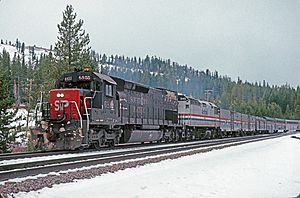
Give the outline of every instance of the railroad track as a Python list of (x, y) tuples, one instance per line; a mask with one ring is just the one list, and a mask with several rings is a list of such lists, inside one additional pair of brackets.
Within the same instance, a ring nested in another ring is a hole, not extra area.
[(104, 147), (99, 150), (95, 149), (77, 150), (69, 151), (71, 150), (67, 150), (47, 151), (42, 151), (28, 152), (12, 153), (8, 153), (0, 154), (0, 162), (6, 160), (13, 160), (29, 158), (38, 157), (43, 157), (56, 155), (73, 154), (82, 153), (86, 153), (98, 151), (106, 151), (114, 149), (120, 149), (136, 147), (142, 147), (147, 146), (152, 144), (145, 143), (147, 144), (121, 144), (112, 148), (110, 147)]
[(16, 153), (0, 154), (0, 161), (7, 160), (23, 159), (25, 158), (38, 157), (47, 156), (56, 155), (72, 153), (78, 153), (78, 151), (39, 151), (35, 152), (24, 152)]
[(46, 174), (50, 172), (64, 171), (70, 169), (81, 168), (86, 166), (90, 166), (114, 162), (118, 162), (126, 160), (130, 160), (166, 154), (170, 154), (178, 152), (187, 151), (197, 149), (205, 148), (213, 146), (220, 146), (228, 144), (241, 143), (246, 143), (264, 140), (273, 138), (280, 137), (287, 134), (273, 134), (269, 135), (251, 136), (236, 138), (214, 140), (202, 142), (202, 141), (186, 143), (187, 144), (180, 144), (166, 145), (162, 147), (141, 148), (137, 150), (133, 150), (119, 151), (107, 153), (97, 153), (89, 155), (78, 156), (74, 156), (65, 158), (51, 159), (42, 161), (36, 161), (12, 164), (2, 165), (0, 167), (0, 181), (5, 181), (9, 179), (12, 179), (21, 177), (32, 176), (40, 174)]
[(74, 151), (69, 150), (65, 150), (47, 151), (42, 151), (28, 152), (12, 153), (8, 153), (0, 154), (0, 162), (6, 160), (13, 160), (29, 158), (40, 157), (44, 157), (56, 155), (73, 154), (84, 153), (88, 153), (100, 151), (107, 151), (119, 149), (135, 148), (144, 147), (151, 145), (155, 145), (156, 144), (149, 143), (141, 144), (135, 143), (131, 143), (129, 144), (120, 144), (114, 147), (101, 147), (100, 150), (89, 148), (91, 149), (79, 150), (72, 150)]
[[(147, 143), (145, 144), (121, 144), (117, 146), (113, 147), (115, 148), (107, 147), (102, 148), (99, 150), (95, 149), (77, 150), (72, 151), (68, 150), (46, 151), (26, 152), (14, 153), (8, 153), (0, 154), (0, 162), (6, 160), (13, 160), (29, 158), (40, 157), (44, 157), (56, 155), (72, 154), (83, 153), (88, 153), (98, 151), (106, 151), (120, 149), (146, 147), (154, 144)], [(167, 144), (179, 144), (183, 142), (181, 142), (175, 143), (173, 142)], [(208, 140), (209, 141), (218, 141), (218, 139), (214, 139), (216, 140)], [(201, 142), (207, 142), (207, 140), (201, 140), (203, 141)], [(193, 142), (199, 142), (197, 141), (190, 141)], [(233, 139), (231, 138), (226, 138), (229, 139)], [(260, 136), (264, 136), (266, 135), (262, 135)], [(162, 144), (166, 144), (168, 143), (164, 143)]]

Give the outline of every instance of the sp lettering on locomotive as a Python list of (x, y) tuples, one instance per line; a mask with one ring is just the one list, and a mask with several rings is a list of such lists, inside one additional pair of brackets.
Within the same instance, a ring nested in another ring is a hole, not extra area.
[(58, 111), (65, 110), (63, 109), (69, 106), (69, 101), (65, 100), (55, 100), (54, 104), (55, 108), (55, 111)]

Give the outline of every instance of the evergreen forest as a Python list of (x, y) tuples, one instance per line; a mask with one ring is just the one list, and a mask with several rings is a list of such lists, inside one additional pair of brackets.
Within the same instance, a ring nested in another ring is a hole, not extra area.
[[(300, 119), (300, 87), (292, 87), (288, 84), (282, 85), (269, 85), (267, 81), (257, 82), (250, 82), (240, 79), (233, 81), (230, 77), (220, 74), (216, 71), (211, 71), (206, 68), (199, 70), (187, 65), (181, 65), (169, 59), (163, 59), (156, 56), (136, 57), (127, 57), (123, 55), (109, 55), (93, 51), (89, 45), (89, 34), (82, 29), (83, 20), (76, 21), (76, 14), (72, 6), (68, 6), (63, 13), (63, 20), (58, 26), (58, 33), (57, 42), (43, 53), (36, 55), (37, 46), (26, 46), (24, 42), (19, 41), (17, 38), (15, 42), (1, 40), (1, 45), (8, 45), (13, 46), (16, 50), (13, 56), (4, 49), (0, 53), (0, 66), (4, 73), (9, 91), (9, 97), (14, 99), (14, 104), (18, 106), (22, 104), (33, 108), (40, 99), (40, 94), (42, 91), (46, 97), (49, 90), (54, 87), (55, 80), (64, 72), (89, 66), (95, 71), (137, 82), (148, 86), (165, 88), (183, 93), (187, 95), (203, 100), (207, 100), (215, 103), (221, 107), (235, 111), (260, 116), (265, 116), (292, 119)], [(26, 59), (25, 49), (28, 49), (30, 57)]]
[[(110, 75), (119, 77), (153, 87), (161, 87), (177, 91), (202, 100), (208, 100), (217, 104), (221, 107), (240, 112), (260, 116), (266, 116), (293, 119), (300, 119), (300, 87), (292, 87), (288, 84), (279, 86), (275, 85), (270, 86), (266, 81), (251, 83), (240, 79), (233, 81), (229, 76), (223, 76), (216, 71), (213, 72), (208, 69), (204, 70), (197, 70), (186, 65), (181, 65), (168, 59), (164, 60), (155, 56), (142, 58), (138, 57), (126, 57), (118, 55), (110, 56), (103, 54), (99, 54), (91, 51), (91, 62), (94, 70)], [(41, 90), (47, 95), (48, 91), (54, 87), (55, 80), (61, 73), (58, 64), (54, 61), (55, 57), (51, 51), (48, 55), (44, 54), (36, 58), (35, 64), (29, 63), (25, 63), (23, 57), (15, 56), (11, 58), (8, 53), (4, 50), (1, 54), (0, 58), (1, 66), (7, 74), (11, 92), (11, 96), (14, 96), (14, 84), (18, 83), (20, 86), (20, 96), (15, 98), (16, 102), (18, 100), (23, 104), (27, 104), (30, 97), (32, 99), (29, 104), (33, 107), (39, 98)], [(80, 68), (85, 65), (76, 65), (64, 71), (71, 71), (75, 68)]]

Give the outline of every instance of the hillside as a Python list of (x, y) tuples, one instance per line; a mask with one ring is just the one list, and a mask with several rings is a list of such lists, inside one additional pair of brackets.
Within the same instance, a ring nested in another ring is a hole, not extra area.
[[(270, 86), (266, 81), (251, 83), (240, 79), (236, 82), (229, 77), (221, 75), (216, 71), (213, 72), (208, 69), (202, 70), (197, 70), (186, 65), (181, 65), (169, 59), (162, 59), (156, 56), (137, 57), (127, 57), (118, 55), (110, 56), (92, 51), (92, 55), (99, 66), (99, 70), (103, 73), (123, 78), (150, 86), (155, 87), (161, 87), (177, 91), (204, 100), (208, 100), (217, 104), (223, 108), (259, 116), (268, 116), (293, 119), (300, 119), (300, 87), (294, 88), (288, 85), (276, 86)], [(26, 104), (28, 101), (28, 93), (30, 93), (32, 98), (31, 106), (35, 104), (41, 92), (47, 93), (49, 89), (53, 87), (53, 83), (56, 79), (51, 79), (49, 72), (51, 69), (53, 59), (48, 56), (50, 50), (41, 47), (31, 46), (26, 46), (17, 42), (14, 44), (0, 44), (0, 60), (4, 68), (10, 68), (12, 93), (15, 97), (17, 104)]]
[(33, 77), (36, 66), (40, 64), (39, 62), (43, 56), (47, 56), (51, 50), (42, 47), (32, 46), (26, 46), (24, 42), (22, 43), (17, 39), (15, 43), (5, 41), (5, 43), (1, 39), (0, 48), (0, 63), (3, 70), (9, 70), (10, 78), (11, 94), (14, 96), (16, 105), (23, 105), (27, 102), (28, 96), (28, 88), (31, 89), (36, 87), (28, 87), (33, 85)]
[(143, 60), (142, 58), (118, 56), (108, 56), (104, 54), (95, 56), (100, 65), (100, 70), (104, 73), (111, 75), (120, 77), (154, 87), (162, 87), (180, 92), (198, 98), (211, 101), (219, 105), (224, 108), (260, 116), (270, 116), (294, 119), (300, 119), (300, 87), (294, 88), (288, 85), (276, 86), (270, 86), (266, 81), (251, 83), (238, 79), (238, 82), (232, 81), (230, 77), (221, 75), (216, 71), (212, 72), (207, 69), (204, 71), (200, 71), (186, 65), (181, 65), (168, 59), (164, 60), (160, 58), (146, 56)]
[[(16, 57), (20, 57), (21, 60), (24, 55), (24, 60), (26, 64), (35, 64), (41, 55), (48, 55), (50, 51), (50, 49), (42, 48), (44, 47), (30, 46), (26, 46), (25, 43), (21, 44), (21, 43), (17, 45), (12, 43), (4, 44), (2, 40), (2, 43), (0, 43), (0, 52), (2, 55), (4, 50), (9, 53), (9, 55), (11, 58)], [(24, 45), (23, 48), (22, 50), (22, 45)]]

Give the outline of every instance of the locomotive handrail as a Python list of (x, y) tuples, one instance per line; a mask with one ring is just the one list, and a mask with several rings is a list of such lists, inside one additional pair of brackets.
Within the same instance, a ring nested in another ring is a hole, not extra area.
[[(35, 111), (37, 111), (41, 112), (41, 108), (42, 104), (46, 104), (50, 102), (38, 102), (35, 107)], [(38, 109), (39, 109), (39, 110), (38, 111)]]
[(80, 118), (80, 123), (82, 129), (83, 124), (82, 117), (80, 112), (76, 101), (70, 101), (70, 103), (74, 103), (77, 111)]
[(40, 120), (43, 116), (44, 115), (38, 116), (38, 112), (43, 114), (43, 109), (42, 108), (43, 104), (49, 104), (49, 102), (38, 102), (35, 107), (35, 119), (36, 121), (40, 121)]
[(89, 121), (89, 116), (87, 108), (86, 99), (91, 99), (94, 97), (85, 97), (84, 100), (84, 105), (86, 113), (87, 119), (87, 133), (89, 130), (89, 125), (90, 119)]
[(35, 109), (35, 119), (37, 123), (38, 117), (38, 110), (40, 114), (41, 111), (42, 113), (42, 106), (44, 102), (43, 101), (43, 93), (41, 90), (40, 94), (41, 92), (40, 101), (36, 104)]
[[(43, 105), (41, 104), (46, 104), (50, 102), (38, 102), (35, 107), (35, 111), (36, 110), (39, 108), (37, 107)], [(40, 110), (41, 112), (41, 107)]]

